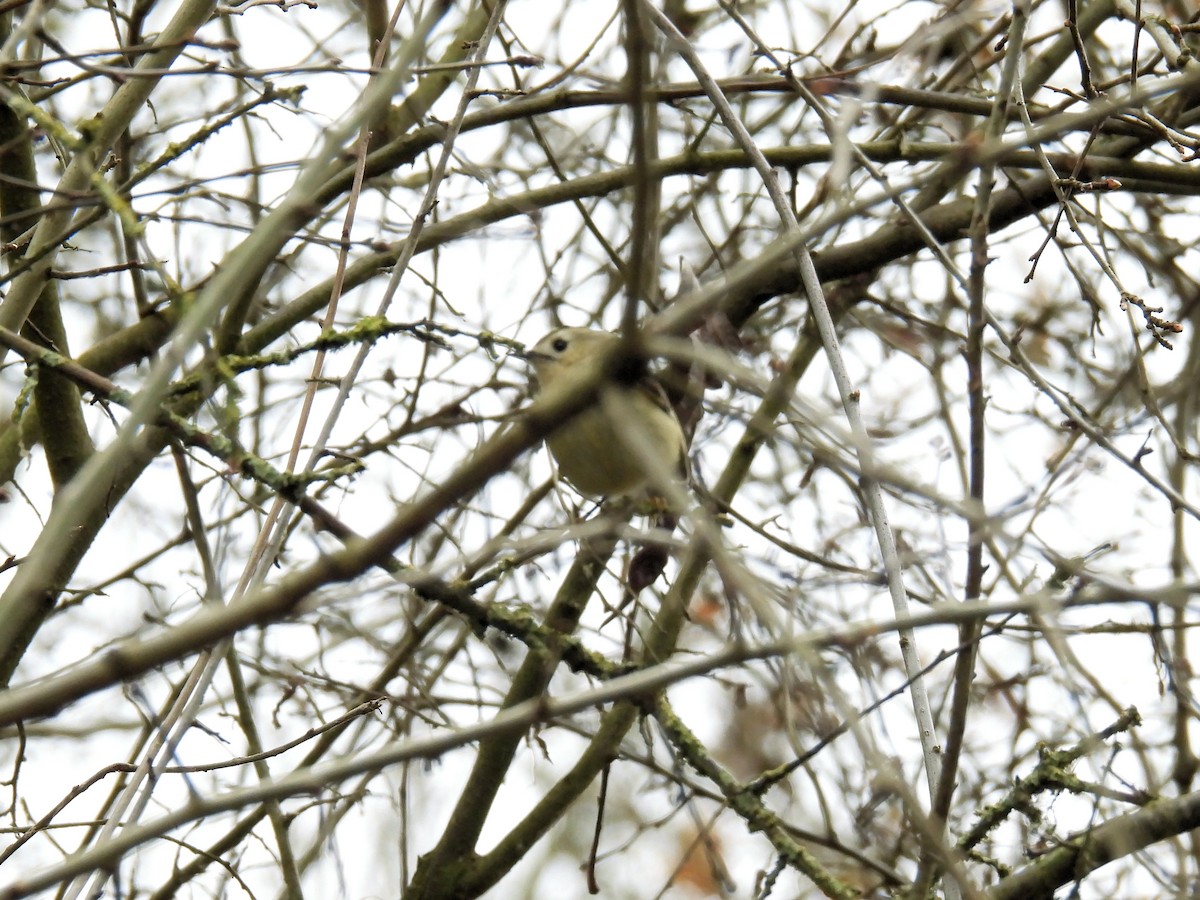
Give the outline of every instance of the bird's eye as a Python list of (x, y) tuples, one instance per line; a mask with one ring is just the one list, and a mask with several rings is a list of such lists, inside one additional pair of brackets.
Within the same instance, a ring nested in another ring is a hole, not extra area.
[(552, 342), (552, 349), (557, 353), (561, 353), (565, 351), (569, 345), (567, 338), (559, 337)]

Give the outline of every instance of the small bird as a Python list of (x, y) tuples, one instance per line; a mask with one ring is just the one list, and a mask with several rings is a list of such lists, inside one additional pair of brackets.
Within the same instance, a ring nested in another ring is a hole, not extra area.
[[(687, 443), (682, 428), (661, 386), (653, 377), (647, 376), (633, 386), (612, 386), (612, 390), (619, 391), (629, 415), (635, 418), (642, 440), (630, 436), (630, 428), (615, 418), (611, 409), (599, 404), (584, 411), (548, 437), (546, 443), (563, 477), (581, 493), (594, 497), (631, 495), (646, 487), (650, 477), (644, 455), (649, 449), (659, 456), (658, 469), (666, 469), (685, 481), (687, 474)], [(536, 373), (540, 390), (544, 390), (566, 373), (619, 341), (620, 335), (586, 328), (561, 328), (550, 333), (536, 343), (528, 355)]]

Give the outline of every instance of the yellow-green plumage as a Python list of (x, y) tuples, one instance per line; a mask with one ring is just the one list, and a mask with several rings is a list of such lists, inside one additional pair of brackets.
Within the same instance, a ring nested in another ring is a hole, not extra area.
[[(645, 453), (655, 453), (659, 468), (684, 478), (687, 468), (686, 443), (678, 420), (655, 384), (613, 388), (608, 402), (586, 410), (548, 438), (546, 442), (562, 476), (580, 492), (593, 496), (616, 496), (630, 494), (644, 487), (649, 479)], [(554, 331), (536, 344), (529, 354), (543, 389), (571, 368), (618, 340), (618, 335), (581, 328), (565, 328)]]

